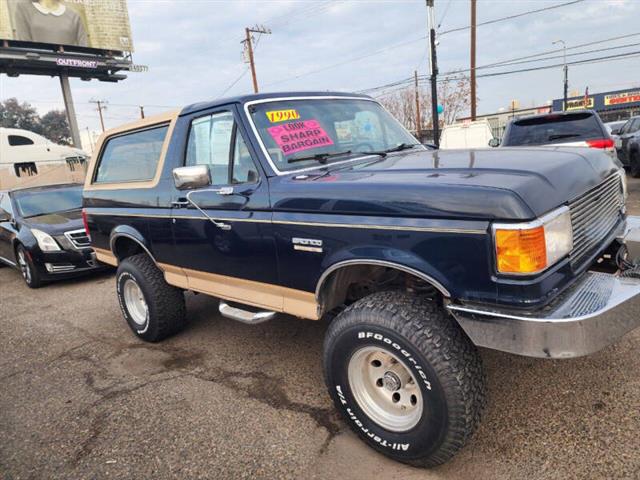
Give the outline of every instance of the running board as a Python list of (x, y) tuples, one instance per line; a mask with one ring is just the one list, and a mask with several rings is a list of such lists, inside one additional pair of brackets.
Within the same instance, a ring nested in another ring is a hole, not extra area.
[(231, 306), (220, 299), (219, 306), (219, 311), (222, 316), (247, 324), (253, 325), (262, 323), (272, 319), (276, 314), (276, 312), (268, 311), (252, 312)]

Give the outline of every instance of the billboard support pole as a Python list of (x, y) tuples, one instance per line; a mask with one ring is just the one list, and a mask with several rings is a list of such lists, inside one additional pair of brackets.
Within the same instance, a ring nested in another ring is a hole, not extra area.
[(82, 148), (78, 126), (70, 88), (69, 77), (65, 75), (60, 75), (60, 80), (64, 101), (67, 118), (71, 134), (73, 146), (77, 148)]

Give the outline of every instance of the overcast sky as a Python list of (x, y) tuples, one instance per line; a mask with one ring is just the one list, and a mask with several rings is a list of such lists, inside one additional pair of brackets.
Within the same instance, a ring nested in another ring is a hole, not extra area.
[[(98, 117), (91, 99), (106, 100), (109, 104), (105, 115), (108, 128), (139, 117), (137, 105), (144, 105), (147, 112), (152, 113), (198, 101), (218, 98), (248, 67), (243, 63), (241, 42), (245, 27), (263, 23), (274, 32), (259, 39), (256, 54), (258, 80), (262, 91), (309, 90), (335, 90), (358, 91), (409, 77), (416, 68), (420, 74), (428, 73), (426, 33), (427, 11), (423, 0), (366, 1), (362, 0), (251, 1), (177, 0), (128, 0), (136, 63), (149, 66), (148, 73), (129, 73), (127, 79), (116, 84), (71, 79), (80, 128), (99, 129)], [(580, 3), (477, 28), (477, 66), (553, 50), (553, 40), (564, 39), (570, 54), (592, 49), (608, 49), (598, 52), (567, 57), (569, 61), (640, 51), (640, 0), (586, 0)], [(522, 107), (542, 104), (562, 95), (562, 72), (559, 68), (478, 79), (479, 113), (491, 113), (517, 99)], [(586, 85), (591, 93), (640, 86), (640, 56), (627, 59), (569, 67), (570, 91), (584, 92)], [(34, 104), (41, 113), (63, 106), (58, 78), (26, 76), (12, 79), (0, 74), (0, 99), (14, 97)], [(438, 54), (441, 73), (469, 67), (469, 30), (441, 34), (439, 38)], [(478, 23), (566, 2), (562, 0), (478, 0)], [(469, 25), (469, 0), (435, 0), (439, 32)], [(252, 92), (251, 77), (247, 72), (225, 96)], [(561, 58), (542, 63), (526, 63), (503, 68), (478, 70), (478, 74), (563, 62)], [(639, 35), (576, 49), (569, 47), (635, 33)]]

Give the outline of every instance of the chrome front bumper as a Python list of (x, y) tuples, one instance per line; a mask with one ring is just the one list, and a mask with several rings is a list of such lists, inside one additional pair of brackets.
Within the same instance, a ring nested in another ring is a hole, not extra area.
[[(640, 273), (635, 277), (597, 272), (586, 272), (576, 285), (566, 292), (550, 307), (525, 315), (487, 307), (475, 307), (451, 304), (447, 307), (473, 342), (478, 346), (490, 348), (526, 356), (552, 358), (568, 358), (586, 355), (597, 351), (614, 342), (625, 334), (640, 326)], [(627, 243), (631, 258), (636, 262), (640, 259), (635, 252), (640, 256), (640, 217), (628, 217), (625, 232), (621, 239)]]

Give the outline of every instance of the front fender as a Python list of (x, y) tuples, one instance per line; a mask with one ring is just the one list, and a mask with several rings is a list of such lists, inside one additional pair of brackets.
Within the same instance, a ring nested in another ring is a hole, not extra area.
[(413, 253), (388, 246), (381, 246), (369, 245), (363, 246), (348, 247), (335, 252), (325, 258), (322, 263), (322, 274), (317, 282), (316, 295), (320, 292), (324, 283), (330, 274), (341, 268), (351, 265), (364, 265), (368, 264), (386, 266), (399, 269), (418, 276), (435, 287), (446, 297), (450, 297), (450, 289), (446, 277), (423, 258)]

